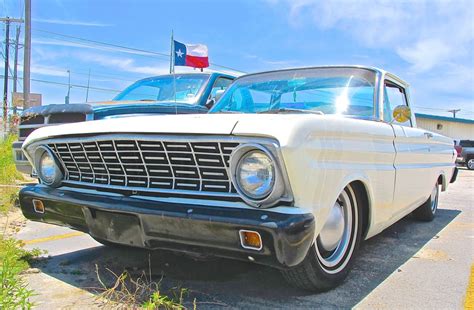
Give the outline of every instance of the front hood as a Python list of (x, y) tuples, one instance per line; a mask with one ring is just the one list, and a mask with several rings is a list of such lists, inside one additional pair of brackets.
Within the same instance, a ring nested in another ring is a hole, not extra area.
[(25, 110), (22, 114), (23, 117), (38, 115), (46, 116), (51, 114), (62, 113), (76, 113), (87, 114), (92, 113), (93, 109), (91, 105), (87, 104), (49, 104), (51, 105), (38, 106), (29, 108)]
[(190, 107), (194, 106), (193, 104), (179, 103), (172, 102), (152, 101), (137, 101), (127, 100), (125, 101), (112, 101), (96, 102), (88, 103), (92, 108), (95, 111), (111, 109), (119, 108), (125, 106), (133, 107), (140, 106), (167, 107), (171, 106), (184, 107)]
[(323, 118), (319, 115), (297, 114), (274, 115), (270, 114), (189, 114), (187, 115), (161, 115), (141, 116), (118, 119), (111, 119), (95, 121), (84, 123), (74, 123), (40, 128), (34, 131), (27, 139), (24, 144), (25, 147), (33, 142), (44, 139), (66, 136), (94, 135), (119, 133), (136, 134), (160, 134), (203, 135), (232, 135), (270, 137), (275, 137), (285, 141), (294, 133), (296, 128), (309, 121)]
[(147, 108), (154, 109), (164, 107), (191, 108), (195, 107), (195, 105), (182, 103), (150, 101), (151, 102), (139, 101), (104, 101), (102, 102), (81, 103), (67, 104), (52, 104), (41, 106), (32, 107), (27, 109), (23, 112), (23, 116), (40, 115), (44, 116), (57, 113), (76, 113), (89, 114), (96, 111), (101, 111), (127, 108)]
[(44, 139), (65, 136), (112, 134), (117, 133), (127, 133), (132, 134), (136, 133), (153, 134), (192, 134), (225, 135), (230, 135), (239, 118), (239, 115), (221, 114), (190, 114), (186, 115), (154, 115), (92, 121), (84, 123), (74, 123), (55, 126), (43, 127), (36, 130), (27, 138), (24, 144), (25, 147), (33, 142)]

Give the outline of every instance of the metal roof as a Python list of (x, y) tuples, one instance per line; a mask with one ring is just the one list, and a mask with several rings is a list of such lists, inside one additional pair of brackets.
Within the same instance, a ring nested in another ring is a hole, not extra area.
[(472, 119), (455, 118), (451, 117), (434, 115), (418, 113), (415, 113), (415, 115), (417, 119), (422, 118), (436, 120), (440, 120), (452, 122), (463, 123), (470, 124), (474, 124), (474, 120)]

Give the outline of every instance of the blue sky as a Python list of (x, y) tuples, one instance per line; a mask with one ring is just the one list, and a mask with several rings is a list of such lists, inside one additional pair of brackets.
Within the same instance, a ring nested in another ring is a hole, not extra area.
[[(32, 9), (32, 79), (58, 83), (67, 83), (69, 69), (72, 85), (87, 85), (87, 73), (91, 70), (90, 86), (101, 89), (89, 91), (89, 101), (108, 100), (136, 79), (168, 72), (169, 64), (167, 57), (110, 47), (56, 35), (50, 32), (169, 54), (170, 34), (173, 28), (176, 40), (188, 43), (202, 43), (208, 45), (211, 62), (245, 72), (252, 72), (291, 67), (336, 64), (356, 64), (376, 66), (395, 73), (411, 84), (412, 102), (416, 112), (443, 115), (450, 115), (446, 110), (460, 107), (459, 117), (474, 119), (474, 1), (349, 1), (270, 0), (264, 1), (203, 1), (103, 0), (99, 1), (73, 0), (35, 0)], [(62, 103), (67, 92), (67, 86), (32, 81), (32, 92), (43, 93), (43, 104)], [(0, 0), (0, 16), (22, 17), (22, 0)], [(73, 87), (71, 91), (71, 102), (85, 102), (86, 92), (85, 88)], [(181, 67), (177, 72), (191, 70)], [(211, 67), (215, 71), (223, 68)], [(3, 62), (0, 66), (3, 75)]]

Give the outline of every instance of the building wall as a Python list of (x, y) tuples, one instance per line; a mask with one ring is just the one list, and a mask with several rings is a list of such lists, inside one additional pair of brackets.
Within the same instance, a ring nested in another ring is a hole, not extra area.
[[(465, 139), (474, 140), (474, 124), (455, 122), (443, 120), (438, 120), (425, 118), (421, 117), (417, 117), (416, 121), (418, 127), (450, 137), (454, 139)], [(442, 125), (442, 129), (438, 129), (438, 125)]]

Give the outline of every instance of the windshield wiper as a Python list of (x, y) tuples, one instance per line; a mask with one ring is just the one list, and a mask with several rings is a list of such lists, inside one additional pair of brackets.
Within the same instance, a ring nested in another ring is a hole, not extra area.
[(225, 110), (221, 110), (219, 111), (213, 112), (209, 112), (211, 113), (228, 114), (238, 114), (242, 113), (238, 111)]
[(314, 114), (323, 115), (325, 114), (321, 111), (317, 110), (306, 110), (302, 109), (286, 108), (275, 108), (277, 109), (272, 109), (256, 112), (259, 114), (269, 114), (288, 113), (303, 113)]

